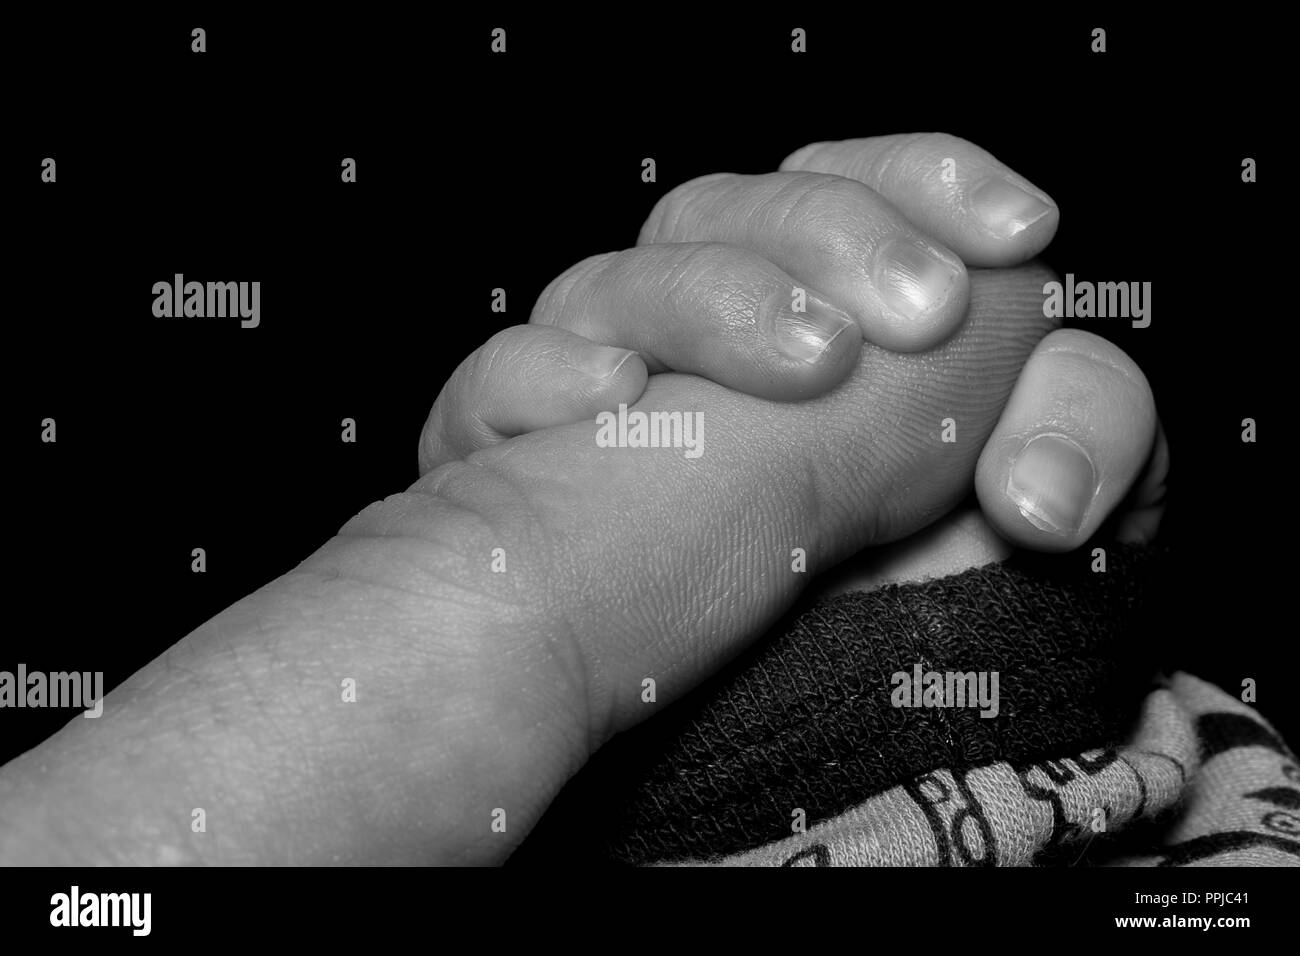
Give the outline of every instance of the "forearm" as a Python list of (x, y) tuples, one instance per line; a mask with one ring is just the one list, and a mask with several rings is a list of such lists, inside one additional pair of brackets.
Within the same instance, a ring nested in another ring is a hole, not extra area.
[[(107, 695), (101, 719), (76, 718), (57, 735), (0, 770), (0, 863), (173, 863), (490, 862), (504, 857), (585, 753), (582, 722), (568, 719), (566, 690), (554, 681), (527, 692), (513, 673), (547, 666), (543, 624), (534, 612), (492, 592), (484, 524), (463, 510), (430, 501), (428, 535), (419, 539), (358, 536), (336, 537), (296, 569), (218, 615)], [(492, 832), (492, 810), (507, 810), (507, 833)], [(482, 554), (481, 572), (467, 566), (467, 555)]]

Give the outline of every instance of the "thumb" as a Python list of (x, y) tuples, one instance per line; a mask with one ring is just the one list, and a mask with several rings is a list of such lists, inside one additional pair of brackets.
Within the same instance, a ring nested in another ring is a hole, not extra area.
[[(973, 273), (969, 318), (954, 336), (931, 352), (903, 355), (868, 346), (847, 381), (816, 400), (790, 405), (756, 399), (693, 376), (656, 375), (630, 412), (659, 413), (699, 421), (698, 457), (677, 448), (601, 447), (598, 425), (589, 421), (519, 436), (430, 473), (411, 489), (418, 494), (432, 492), (500, 524), (508, 511), (512, 526), (529, 529), (512, 566), (513, 595), (541, 593), (581, 670), (587, 698), (586, 740), (599, 741), (652, 713), (641, 695), (645, 678), (655, 679), (657, 705), (684, 693), (771, 624), (792, 604), (810, 577), (868, 545), (901, 538), (937, 519), (969, 493), (978, 457), (1030, 351), (1054, 324), (1043, 315), (1041, 288), (1051, 273), (1034, 264), (1016, 269)], [(396, 496), (355, 520), (401, 534), (418, 496)]]

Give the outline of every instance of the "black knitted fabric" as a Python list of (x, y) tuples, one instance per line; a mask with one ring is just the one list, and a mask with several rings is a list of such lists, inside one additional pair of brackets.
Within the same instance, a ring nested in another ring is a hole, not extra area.
[[(562, 840), (564, 857), (590, 855), (635, 864), (735, 853), (789, 835), (792, 809), (803, 808), (810, 826), (920, 773), (942, 767), (965, 768), (1000, 760), (1018, 763), (1118, 742), (1131, 724), (1151, 673), (1141, 660), (1144, 640), (1131, 630), (1152, 554), (1148, 549), (1108, 548), (1106, 573), (1092, 573), (1086, 554), (1054, 559), (1028, 555), (935, 581), (830, 597), (793, 614), (769, 637), (702, 690), (609, 744), (571, 784), (517, 855), (523, 861)], [(999, 672), (999, 716), (981, 719), (978, 708), (897, 708), (891, 705), (891, 675), (919, 663), (924, 671)]]

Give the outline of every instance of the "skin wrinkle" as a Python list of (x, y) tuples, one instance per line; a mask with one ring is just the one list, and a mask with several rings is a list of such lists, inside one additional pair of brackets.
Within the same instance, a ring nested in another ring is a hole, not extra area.
[(441, 455), (443, 447), (443, 435), (446, 430), (443, 422), (449, 405), (454, 413), (453, 418), (463, 417), (459, 412), (459, 391), (457, 390), (444, 402), (435, 402), (422, 430), (417, 453), (417, 465), (419, 473), (423, 474), (429, 470), (431, 465)]
[[(407, 519), (399, 514), (366, 532), (357, 531), (335, 538), (304, 564), (304, 571), (317, 574), (330, 581), (349, 581), (384, 593), (391, 607), (391, 596), (404, 594), (428, 602), (446, 598), (446, 587), (453, 584), (458, 590), (456, 603), (467, 604), (462, 595), (472, 594), (483, 600), (481, 606), (522, 607), (521, 602), (480, 584), (481, 575), (475, 576), (474, 571), (478, 563), (486, 564), (489, 550), (483, 549), (481, 556), (471, 556), (465, 549), (464, 539), (458, 539), (456, 547), (423, 533), (401, 530), (397, 526)], [(380, 572), (414, 568), (413, 579), (427, 581), (429, 591), (392, 581), (380, 582), (361, 569), (378, 566)], [(366, 520), (378, 520), (372, 513)]]
[[(729, 190), (730, 173), (717, 178), (715, 183), (701, 184), (697, 181), (692, 181), (671, 191), (661, 200), (662, 210), (657, 228), (649, 236), (651, 242), (674, 242), (683, 241), (682, 220), (690, 210), (707, 210), (707, 218), (715, 218), (716, 208)], [(723, 184), (721, 188), (717, 188), (718, 184)]]
[[(727, 385), (747, 393), (756, 392), (790, 400), (820, 391), (817, 383), (842, 371), (855, 357), (846, 346), (832, 351), (833, 361), (813, 367), (787, 355), (772, 339), (798, 282), (752, 251), (724, 242), (646, 245), (621, 254), (581, 315), (557, 315), (550, 318), (558, 326), (605, 343), (642, 350), (641, 360), (652, 375), (670, 366), (681, 372), (697, 373), (729, 368)], [(514, 327), (519, 343), (533, 342), (532, 351), (546, 348), (545, 340), (521, 334), (529, 327)], [(521, 360), (513, 381), (525, 373), (544, 378), (532, 370), (545, 363)], [(637, 303), (630, 314), (617, 315), (628, 295)], [(574, 307), (587, 295), (573, 292), (568, 299)], [(461, 380), (449, 386), (452, 391), (468, 387)], [(479, 392), (489, 390), (486, 382), (479, 382)], [(505, 405), (520, 401), (513, 395)], [(475, 404), (487, 401), (480, 395)]]
[[(601, 283), (603, 278), (615, 265), (624, 252), (610, 252), (589, 257), (573, 266), (548, 286), (531, 313), (530, 322), (551, 325), (557, 324), (555, 320), (564, 315), (585, 316), (594, 291)], [(576, 290), (584, 291), (581, 307), (575, 305), (573, 298)]]
[[(492, 533), (490, 539), (505, 547), (508, 561), (513, 556), (517, 568), (554, 568), (554, 556), (549, 544), (540, 544), (549, 540), (535, 516), (539, 511), (529, 492), (495, 460), (485, 463), (471, 455), (466, 461), (445, 466), (416, 482), (417, 494), (450, 502), (447, 485), (451, 480), (461, 478), (465, 471), (484, 468), (514, 495), (512, 510), (516, 518), (520, 513), (531, 516), (527, 524), (531, 530), (523, 535), (533, 560), (520, 559), (520, 537), (501, 532), (497, 525), (483, 516), (484, 510), (466, 506), (460, 502), (453, 503), (461, 513), (473, 516), (477, 523), (488, 526)], [(591, 692), (586, 676), (591, 669), (584, 646), (574, 637), (577, 633), (562, 603), (552, 602), (542, 609), (541, 620), (554, 623), (540, 627), (537, 636), (545, 658), (554, 664), (563, 681), (574, 691), (573, 699), (589, 701), (582, 710), (586, 716), (583, 730), (586, 752), (590, 752), (593, 742)], [(482, 597), (500, 601), (504, 598), (498, 589), (476, 584), (459, 575), (452, 593), (457, 596), (466, 588)], [(398, 537), (427, 547), (431, 540), (422, 535), (403, 534)], [(481, 479), (458, 484), (459, 489), (478, 491), (482, 486)], [(548, 585), (528, 590), (530, 594), (554, 594), (555, 589)], [(400, 514), (391, 520), (399, 523), (404, 519)], [(521, 610), (525, 606), (517, 601), (513, 606)], [(482, 549), (484, 562), (489, 550)], [(391, 530), (384, 535), (389, 539), (393, 537)], [(392, 495), (385, 504), (398, 497)], [(517, 522), (512, 520), (512, 526), (517, 529)]]
[[(457, 538), (454, 543), (467, 554), (478, 544), (494, 542), (504, 523), (522, 518), (526, 528), (519, 538), (500, 539), (512, 556), (518, 547), (524, 559), (511, 568), (536, 575), (550, 624), (559, 624), (559, 632), (506, 636), (506, 649), (573, 635), (577, 674), (588, 675), (597, 667), (581, 653), (613, 638), (631, 646), (651, 635), (660, 611), (629, 587), (644, 583), (631, 572), (628, 554), (614, 554), (609, 565), (556, 569), (554, 559), (578, 553), (556, 529), (571, 513), (579, 522), (569, 535), (600, 533), (600, 520), (637, 504), (642, 493), (630, 476), (638, 469), (649, 469), (661, 480), (649, 494), (650, 506), (635, 523), (613, 523), (614, 528), (635, 532), (619, 543), (626, 550), (642, 549), (653, 561), (655, 586), (673, 588), (667, 607), (682, 627), (673, 637), (690, 647), (689, 660), (711, 660), (738, 644), (737, 628), (775, 613), (786, 599), (780, 594), (747, 591), (745, 572), (788, 563), (788, 548), (770, 548), (770, 558), (742, 553), (750, 544), (765, 554), (778, 529), (752, 533), (754, 515), (774, 515), (782, 535), (826, 538), (837, 532), (859, 537), (878, 532), (878, 528), (829, 529), (819, 524), (835, 508), (814, 500), (812, 509), (796, 495), (780, 495), (807, 482), (806, 472), (789, 467), (788, 457), (814, 446), (828, 423), (868, 435), (851, 438), (849, 460), (879, 450), (898, 481), (908, 472), (889, 457), (899, 446), (879, 434), (885, 418), (861, 399), (883, 394), (911, 416), (900, 413), (910, 435), (921, 435), (919, 420), (933, 411), (928, 403), (912, 400), (919, 374), (953, 376), (959, 371), (960, 347), (937, 365), (915, 364), (871, 390), (858, 386), (840, 391), (814, 415), (726, 397), (725, 390), (676, 376), (651, 393), (656, 401), (715, 412), (723, 430), (709, 452), (722, 458), (723, 468), (688, 465), (676, 458), (639, 458), (609, 469), (609, 481), (587, 501), (556, 477), (555, 465), (595, 462), (589, 425), (553, 431), (560, 439), (526, 436), (503, 443), (495, 453), (475, 453), (472, 465), (454, 472), (440, 469), (433, 478), (368, 509), (346, 526), (353, 534), (369, 520), (394, 531), (391, 541), (425, 545), (434, 559), (444, 547), (438, 519), (460, 515), (470, 539)], [(485, 711), (531, 729), (519, 746), (536, 743), (551, 686), (527, 700), (518, 700), (485, 655), (484, 668), (471, 674), (474, 692), (486, 686), (491, 698)], [(529, 790), (523, 778), (574, 752), (558, 742), (579, 730), (578, 721), (560, 722), (540, 756), (519, 757), (501, 738), (488, 737), (465, 759), (497, 757), (504, 768), (518, 758), (516, 790), (531, 793), (534, 805), (544, 805), (549, 789)], [(694, 560), (699, 580), (691, 580), (691, 562), (668, 561), (665, 550), (680, 546), (680, 537), (700, 546), (721, 540), (735, 544), (729, 561), (707, 565)], [(575, 596), (598, 604), (603, 598), (619, 602), (632, 627), (624, 635), (610, 635), (609, 617), (598, 606), (580, 623), (555, 613)], [(692, 611), (734, 607), (730, 633)], [(859, 498), (880, 492), (877, 475), (852, 475)], [(451, 793), (475, 769), (468, 764), (434, 790), (441, 795)], [(633, 657), (610, 673), (611, 680), (641, 672), (645, 658)], [(470, 724), (462, 712), (450, 722), (440, 715), (435, 725), (449, 733)], [(358, 651), (347, 639), (353, 627), (343, 627), (336, 655)], [(826, 486), (829, 503), (844, 502), (845, 490)], [(682, 522), (703, 523), (695, 539), (682, 533)], [(725, 476), (728, 461), (745, 472), (739, 483)], [(542, 653), (530, 659), (536, 671), (555, 658)], [(420, 670), (429, 660), (400, 655), (401, 661)], [(400, 554), (393, 566), (410, 568), (413, 554)], [(588, 748), (590, 744), (593, 703), (586, 700)], [(773, 447), (786, 449), (778, 466), (771, 457)], [(1013, 357), (1020, 346), (1012, 340), (1005, 352)], [(461, 820), (448, 818), (443, 829), (451, 831)], [(350, 582), (340, 576), (333, 585), (343, 590)], [(1000, 325), (990, 322), (994, 338), (1002, 334)], [(498, 644), (500, 639), (496, 633), (479, 635)], [(402, 628), (393, 640), (400, 644), (407, 636)], [(485, 557), (476, 582), (487, 573)], [(713, 521), (719, 512), (733, 521)], [(798, 524), (812, 520), (819, 523), (802, 529)], [(893, 515), (891, 521), (903, 522), (907, 516)], [(583, 590), (565, 590), (581, 583)]]
[(869, 163), (867, 174), (862, 178), (878, 190), (886, 181), (885, 177), (891, 173), (896, 162), (901, 156), (905, 155), (910, 148), (926, 139), (929, 134), (913, 134), (899, 137), (883, 150), (876, 154)]
[[(705, 608), (701, 617), (706, 621), (718, 619), (718, 608), (725, 605), (727, 613), (721, 616), (724, 621), (739, 621), (742, 630), (751, 630), (776, 612), (771, 608), (746, 609), (744, 601), (737, 599), (757, 580), (774, 580), (779, 573), (785, 589), (798, 594), (799, 585), (789, 580), (788, 574), (781, 574), (785, 564), (777, 549), (773, 525), (764, 523), (764, 539), (752, 552), (733, 541), (723, 542), (730, 550), (722, 552), (731, 555), (727, 562), (730, 584)], [(726, 648), (724, 653), (713, 652), (712, 659), (718, 663), (734, 655), (744, 646), (739, 643), (733, 648)], [(771, 567), (762, 559), (765, 554), (777, 556), (776, 567)], [(728, 537), (736, 537), (739, 533), (729, 528), (723, 530)], [(771, 587), (772, 594), (779, 594), (782, 589), (781, 583)], [(708, 646), (701, 641), (702, 648)]]
[[(1067, 329), (1056, 334), (1036, 355), (999, 432), (997, 444), (991, 447), (980, 472), (986, 481), (1005, 482), (1015, 459), (1030, 439), (1042, 434), (1065, 435), (1083, 446), (1094, 465), (1093, 492), (1088, 500), (1078, 540), (1091, 536), (1102, 516), (1121, 508), (1119, 539), (1141, 539), (1154, 533), (1154, 526), (1142, 527), (1129, 521), (1142, 499), (1129, 485), (1147, 480), (1150, 452), (1158, 444), (1159, 426), (1150, 389), (1140, 371), (1128, 375), (1124, 365), (1130, 361), (1110, 345), (1084, 332)], [(1026, 405), (1025, 394), (1034, 396), (1032, 405)], [(1125, 438), (1117, 448), (1115, 434)]]
[[(531, 544), (544, 539), (537, 517), (536, 503), (513, 476), (507, 475), (494, 457), (484, 461), (484, 456), (477, 452), (460, 462), (447, 463), (416, 481), (407, 494), (421, 494), (447, 502), (457, 508), (460, 514), (472, 518), (475, 523), (489, 530), (491, 540), (510, 541), (511, 535), (503, 533), (500, 524), (506, 517), (496, 521), (486, 515), (493, 509), (475, 508), (453, 498), (451, 485), (455, 484), (455, 493), (464, 500), (469, 500), (485, 487), (484, 478), (492, 479), (493, 501), (499, 501), (499, 492), (503, 486), (511, 494), (508, 518), (512, 523), (520, 518), (527, 519), (527, 531), (521, 536)], [(466, 472), (474, 472), (477, 477), (473, 479), (466, 478)], [(509, 450), (510, 441), (496, 447)], [(400, 496), (390, 496), (386, 502)]]
[[(777, 236), (804, 235), (812, 229), (823, 228), (822, 224), (828, 222), (835, 224), (825, 231), (834, 232), (843, 220), (841, 208), (854, 208), (861, 203), (862, 196), (856, 191), (848, 188), (852, 183), (848, 180), (836, 180), (831, 177), (816, 177), (807, 180), (792, 176), (787, 182), (781, 184), (769, 205), (781, 211), (778, 222), (766, 224), (763, 231)], [(782, 193), (794, 194), (793, 202), (787, 202)], [(825, 213), (835, 210), (835, 217), (828, 220)], [(864, 216), (863, 221), (870, 221), (871, 217)], [(826, 203), (821, 208), (815, 203)]]
[[(502, 596), (500, 592), (478, 587), (463, 581), (457, 583), (455, 595), (447, 595), (445, 586), (440, 582), (431, 582), (437, 592), (425, 591), (388, 581), (354, 570), (335, 570), (331, 579), (345, 581), (371, 589), (383, 597), (384, 603), (397, 610), (401, 606), (394, 596), (405, 596), (427, 601), (434, 599), (450, 601), (468, 609), (477, 609), (486, 606), (520, 608), (524, 606)], [(421, 548), (428, 548), (428, 539), (407, 535), (384, 535), (383, 540), (386, 547), (402, 542), (409, 542)], [(399, 564), (419, 570), (426, 579), (430, 576), (430, 569), (421, 567), (413, 559), (401, 555)], [(477, 602), (470, 602), (458, 596), (466, 592), (482, 599)]]
[[(574, 648), (574, 659), (580, 663), (586, 702), (588, 753), (612, 736), (616, 722), (614, 686), (617, 676), (606, 663), (598, 648), (591, 648), (580, 636), (592, 629), (582, 623), (589, 614), (582, 603), (564, 600), (564, 589), (556, 587), (553, 606), (563, 633), (571, 635)], [(585, 569), (583, 562), (567, 555), (577, 555), (580, 550), (566, 546), (562, 535), (557, 542), (557, 555), (565, 555), (563, 566), (581, 574)], [(607, 585), (610, 579), (599, 574), (593, 566), (588, 577), (575, 582), (574, 592), (579, 595), (588, 593), (590, 582), (599, 580)], [(612, 587), (615, 594), (626, 593), (633, 584), (629, 582)], [(602, 612), (608, 614), (616, 609), (613, 604), (605, 604)], [(610, 634), (608, 638), (621, 642), (625, 640), (620, 634)], [(626, 608), (620, 608), (620, 616), (626, 613)]]
[[(587, 649), (578, 638), (579, 631), (575, 628), (566, 603), (557, 598), (548, 602), (542, 610), (542, 621), (553, 622), (540, 628), (548, 659), (557, 665), (562, 676), (575, 693), (575, 699), (586, 702), (581, 709), (585, 717), (583, 731), (586, 753), (592, 752), (595, 734), (593, 695), (590, 676), (593, 668)], [(496, 462), (475, 462), (473, 454), (465, 463), (477, 467), (486, 467), (524, 501), (524, 513), (530, 516), (529, 531), (525, 535), (532, 558), (524, 567), (555, 568), (557, 556), (552, 539), (545, 532), (537, 518), (538, 508), (529, 492)], [(518, 545), (499, 533), (491, 522), (486, 522), (493, 532), (494, 539), (502, 541), (508, 560), (512, 553), (519, 562)], [(556, 596), (557, 589), (548, 583), (541, 588), (533, 588), (530, 593)]]
[(677, 234), (681, 217), (687, 209), (701, 207), (715, 203), (720, 193), (725, 193), (726, 187), (721, 190), (713, 189), (717, 184), (732, 178), (732, 174), (721, 173), (699, 178), (680, 185), (671, 190), (657, 202), (641, 231), (638, 240), (638, 245), (660, 242), (672, 242)]
[[(664, 281), (663, 296), (668, 312), (680, 315), (700, 314), (721, 317), (725, 325), (754, 327), (758, 307), (751, 296), (748, 285), (738, 282), (728, 289), (725, 277), (737, 253), (722, 243), (692, 244), (669, 276)], [(717, 339), (701, 328), (693, 345), (696, 349)], [(709, 285), (707, 277), (724, 277)]]
[(723, 196), (711, 204), (698, 203), (677, 216), (669, 209), (670, 230), (661, 224), (654, 239), (735, 239), (793, 269), (795, 282), (815, 284), (826, 299), (876, 329), (872, 336), (900, 351), (934, 345), (937, 337), (951, 335), (969, 293), (969, 280), (958, 259), (939, 253), (939, 247), (925, 242), (931, 253), (946, 260), (959, 272), (941, 305), (929, 311), (921, 325), (907, 319), (905, 313), (885, 304), (892, 300), (888, 289), (880, 289), (876, 280), (877, 250), (891, 240), (920, 245), (920, 237), (896, 210), (859, 181), (839, 176), (812, 172), (789, 172), (728, 178)]
[[(238, 729), (239, 721), (230, 719), (231, 709), (249, 707), (262, 714), (260, 725), (272, 724), (271, 731), (282, 740), (289, 740), (279, 725), (278, 711), (268, 708), (263, 697), (258, 694), (252, 672), (231, 652), (233, 644), (225, 639), (222, 645), (227, 652), (222, 656), (228, 665), (218, 678), (200, 674), (183, 667), (190, 680), (196, 680), (213, 687), (241, 685), (245, 689), (232, 706), (213, 709), (213, 702), (230, 699), (228, 694), (195, 695), (191, 694), (172, 695), (184, 701), (207, 700), (207, 714), (198, 714), (188, 702), (168, 722), (173, 732), (184, 735), (187, 751), (193, 754), (196, 748), (201, 752), (194, 758), (199, 763), (221, 771), (226, 766), (209, 744), (212, 739), (224, 740), (229, 731)], [(111, 706), (128, 721), (136, 721), (132, 711), (134, 677), (106, 698), (106, 707)], [(268, 765), (260, 756), (264, 750), (259, 746), (250, 751), (259, 754), (258, 762), (265, 772), (256, 776), (261, 791), (266, 781), (274, 779), (278, 764)], [(187, 810), (169, 831), (181, 834), (189, 834), (189, 818)], [(196, 844), (190, 847), (196, 859), (205, 859)], [(125, 698), (128, 702), (123, 710), (119, 691), (127, 691)], [(251, 791), (239, 787), (242, 800)], [(248, 741), (256, 742), (245, 732), (241, 735)], [(264, 794), (256, 803), (263, 804), (267, 799)], [(138, 771), (147, 773), (147, 767), (141, 766)], [(152, 746), (141, 755), (154, 752)], [(227, 775), (222, 778), (227, 783), (231, 778)], [(80, 739), (72, 745), (81, 747)], [(116, 862), (133, 862), (130, 858)], [(233, 675), (236, 679), (233, 685), (230, 680)]]
[(790, 171), (791, 169), (807, 165), (807, 160), (811, 157), (816, 155), (829, 144), (825, 142), (810, 144), (797, 150), (786, 157), (779, 166), (780, 171)]
[[(839, 174), (866, 183), (907, 214), (925, 233), (939, 237), (970, 265), (1011, 266), (1044, 249), (1059, 224), (1060, 214), (1048, 196), (975, 144), (949, 134), (922, 133), (883, 137), (862, 138), (815, 144), (790, 154), (780, 166), (783, 171)], [(972, 203), (969, 191), (988, 177), (998, 177), (1051, 205), (1049, 220), (1013, 237), (1004, 237), (989, 229)], [(944, 182), (949, 158), (956, 164), (954, 182)]]
[[(653, 650), (649, 653), (659, 663), (674, 656), (666, 652), (672, 647), (657, 635), (675, 636), (679, 631), (686, 634), (696, 633), (699, 625), (698, 609), (681, 603), (683, 595), (692, 602), (708, 595), (708, 590), (698, 595), (689, 582), (673, 580), (663, 584), (652, 584), (649, 593), (665, 593), (664, 599), (650, 603), (657, 605), (659, 615), (666, 611), (671, 613), (673, 623), (668, 626), (650, 626), (653, 622), (646, 620), (638, 622), (639, 626), (618, 639), (625, 653), (629, 642), (639, 643)], [(688, 506), (693, 514), (705, 515), (724, 511), (731, 498), (730, 488), (719, 484), (716, 475), (712, 482), (693, 492)], [(669, 494), (654, 513), (641, 513), (636, 520), (646, 523), (658, 523), (659, 512), (666, 503), (675, 508), (683, 499), (680, 494)], [(713, 563), (711, 575), (720, 590), (735, 589), (727, 581), (721, 567)], [(662, 560), (652, 559), (651, 566), (681, 564), (678, 556), (670, 554)], [(701, 523), (694, 516), (677, 514), (672, 520), (695, 524)], [(666, 547), (670, 553), (678, 546), (675, 538), (660, 543), (659, 551)], [(703, 648), (691, 641), (691, 654), (698, 658)], [(648, 590), (643, 583), (638, 590), (644, 594)], [(637, 630), (649, 633), (637, 638)], [(639, 713), (637, 707), (632, 707), (633, 713)]]
[(608, 252), (588, 257), (571, 266), (554, 279), (550, 281), (539, 296), (530, 313), (529, 323), (553, 325), (553, 317), (564, 313), (567, 309), (567, 299), (574, 285), (594, 268), (618, 254), (617, 252)]
[[(973, 415), (983, 419), (984, 408), (961, 411), (970, 399), (963, 400), (961, 394), (965, 388), (961, 376), (946, 375), (938, 371), (932, 371), (931, 359), (926, 358), (908, 362), (909, 356), (901, 356), (896, 368), (906, 368), (914, 364), (930, 371), (931, 380), (945, 382), (946, 395), (929, 399), (916, 394), (909, 395), (909, 405), (915, 407), (919, 401), (938, 407), (945, 407), (957, 412), (958, 427), (962, 429), (963, 420)], [(948, 351), (938, 362), (943, 362), (944, 367), (962, 368), (965, 362), (968, 368), (980, 363), (985, 368), (990, 367), (987, 352), (991, 350), (992, 343), (1003, 333), (1010, 320), (1000, 320), (994, 327), (981, 330), (982, 334), (973, 338), (964, 333), (949, 344)], [(894, 446), (888, 445), (881, 449), (877, 447), (872, 457), (875, 461), (876, 487), (880, 482), (882, 474), (906, 472), (906, 468), (898, 466), (886, 466), (882, 472), (878, 466), (881, 459), (906, 461), (915, 458), (915, 449), (902, 449), (894, 452)], [(886, 395), (897, 394), (898, 378), (905, 382), (910, 380), (906, 376), (886, 368), (879, 384), (872, 377), (872, 391)], [(1006, 375), (1005, 385), (997, 391), (1002, 394), (988, 395), (982, 403), (984, 407), (999, 407), (1014, 386), (1014, 376)], [(975, 456), (968, 453), (970, 458), (969, 462), (963, 462), (962, 467), (974, 472)], [(874, 512), (879, 525), (885, 518), (878, 507)], [(1013, 368), (1018, 372), (1019, 362), (1009, 362), (1006, 372)], [(972, 313), (979, 310), (980, 304), (977, 299), (972, 305)], [(990, 419), (987, 424), (987, 431), (992, 432), (993, 423)], [(1033, 337), (1037, 330), (1031, 329), (1026, 338)], [(841, 479), (837, 476), (830, 479), (839, 485)], [(860, 511), (866, 511), (860, 506), (855, 506)], [(885, 495), (888, 499), (888, 486)], [(850, 443), (849, 447), (858, 446)], [(867, 467), (864, 462), (860, 467)], [(867, 359), (868, 366), (872, 360)], [(870, 377), (871, 372), (865, 374)]]
[(1097, 347), (1084, 349), (1055, 345), (1039, 351), (1038, 355), (1063, 355), (1092, 362), (1116, 373), (1140, 391), (1146, 393), (1155, 402), (1148, 380), (1138, 367), (1130, 360), (1122, 362), (1107, 354), (1105, 349)]

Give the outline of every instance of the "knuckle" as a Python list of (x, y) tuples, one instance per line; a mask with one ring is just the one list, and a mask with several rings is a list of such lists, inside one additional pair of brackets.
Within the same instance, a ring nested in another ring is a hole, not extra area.
[(441, 397), (435, 402), (422, 428), (418, 443), (417, 453), (419, 474), (423, 475), (438, 465), (441, 461), (442, 436), (441, 415)]
[(839, 221), (861, 209), (871, 195), (870, 190), (860, 182), (830, 173), (799, 173), (786, 183), (774, 200), (781, 210), (781, 225), (806, 228), (824, 221)]
[(916, 170), (937, 167), (953, 148), (953, 144), (964, 142), (947, 134), (935, 133), (914, 133), (900, 136), (871, 157), (864, 165), (861, 177), (868, 184), (878, 187), (894, 183), (908, 181)]
[(527, 326), (511, 326), (496, 333), (482, 346), (474, 352), (467, 364), (465, 379), (466, 390), (476, 392), (491, 388), (493, 380), (498, 376), (511, 374), (511, 369), (528, 350), (526, 343), (529, 337)]
[(787, 216), (806, 216), (815, 220), (825, 212), (845, 206), (859, 206), (870, 197), (870, 191), (861, 183), (849, 178), (827, 173), (799, 173), (790, 177), (785, 185), (785, 194), (780, 201), (788, 206)]
[(781, 171), (796, 171), (808, 169), (815, 167), (817, 159), (825, 152), (828, 147), (832, 148), (837, 144), (830, 142), (819, 142), (806, 145), (788, 155), (777, 168)]
[(602, 253), (587, 258), (574, 265), (550, 282), (540, 295), (530, 315), (529, 324), (562, 325), (567, 317), (577, 310), (580, 295), (593, 275), (603, 270), (619, 253)]
[(716, 195), (719, 190), (727, 188), (736, 178), (731, 174), (719, 173), (699, 177), (679, 185), (660, 198), (641, 229), (637, 244), (645, 244), (663, 241), (670, 238), (682, 239), (688, 238), (692, 223), (698, 218), (702, 206), (709, 202), (709, 197)]
[(943, 132), (913, 133), (905, 140), (903, 153), (900, 158), (906, 161), (930, 161), (936, 158), (958, 154), (968, 154), (976, 148), (972, 143), (959, 137)]
[(741, 250), (723, 243), (696, 243), (685, 247), (665, 273), (663, 280), (663, 296), (671, 313), (680, 316), (696, 316), (727, 324), (753, 324), (760, 302), (770, 294), (765, 284), (758, 280)]
[(881, 216), (881, 208), (872, 190), (858, 181), (831, 174), (795, 174), (773, 198), (770, 216), (764, 216), (778, 233), (794, 234), (818, 250), (829, 253), (866, 253), (861, 248), (865, 238), (877, 229)]

